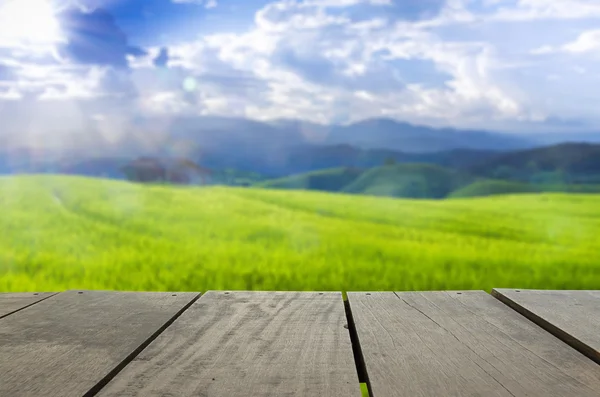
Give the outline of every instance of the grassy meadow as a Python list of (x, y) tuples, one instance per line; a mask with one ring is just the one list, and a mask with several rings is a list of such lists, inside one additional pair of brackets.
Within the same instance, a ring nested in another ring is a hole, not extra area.
[(223, 187), (197, 188), (136, 185), (117, 181), (60, 176), (0, 177), (0, 291), (43, 291), (73, 289), (89, 289), (206, 291), (212, 289), (295, 290), (392, 290), (489, 289), (496, 287), (567, 289), (600, 289), (600, 194), (539, 194), (444, 200), (411, 200), (287, 190), (250, 189)]

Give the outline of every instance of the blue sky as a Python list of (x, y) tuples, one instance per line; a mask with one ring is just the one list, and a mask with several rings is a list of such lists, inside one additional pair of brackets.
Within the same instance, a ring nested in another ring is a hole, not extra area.
[(72, 0), (66, 5), (64, 0), (0, 0), (0, 118), (6, 122), (4, 129), (22, 133), (94, 130), (117, 134), (139, 118), (165, 118), (200, 115), (240, 116), (256, 119), (298, 118), (318, 122), (348, 122), (373, 117), (388, 117), (420, 124), (525, 132), (600, 128), (600, 2), (596, 0), (137, 0)]

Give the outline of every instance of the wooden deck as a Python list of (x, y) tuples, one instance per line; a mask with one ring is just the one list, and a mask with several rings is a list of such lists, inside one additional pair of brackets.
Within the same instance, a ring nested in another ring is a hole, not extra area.
[(276, 292), (210, 291), (206, 293), (184, 293), (81, 291), (46, 293), (0, 294), (0, 397), (43, 396), (184, 396), (225, 397), (258, 396), (361, 397), (360, 382), (367, 384), (370, 397), (456, 397), (460, 396), (553, 397), (600, 397), (600, 291), (552, 291), (495, 289), (491, 295), (481, 291), (401, 292), (349, 292), (345, 302), (340, 292)]

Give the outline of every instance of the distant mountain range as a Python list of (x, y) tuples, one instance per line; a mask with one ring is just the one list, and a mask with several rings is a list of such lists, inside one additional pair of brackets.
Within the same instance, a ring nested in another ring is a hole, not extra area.
[[(430, 153), (407, 153), (383, 149), (360, 149), (346, 144), (329, 146), (307, 145), (300, 145), (281, 150), (273, 157), (262, 152), (240, 151), (225, 152), (220, 150), (207, 150), (197, 151), (186, 157), (205, 167), (215, 170), (235, 170), (260, 174), (267, 178), (274, 178), (331, 168), (344, 167), (364, 169), (380, 166), (387, 162), (402, 163), (425, 163), (454, 168), (464, 168), (481, 164), (498, 156), (499, 152), (483, 150), (459, 149)], [(78, 155), (67, 156), (60, 158), (44, 157), (33, 151), (20, 150), (0, 156), (0, 174), (27, 173), (57, 173), (90, 176), (99, 176), (117, 179), (125, 178), (122, 167), (139, 156), (90, 157)], [(159, 153), (156, 158), (170, 158), (169, 154)]]
[(502, 151), (533, 147), (537, 145), (536, 140), (518, 135), (470, 130), (458, 130), (449, 128), (439, 129), (400, 122), (394, 120), (381, 118), (365, 120), (345, 126), (327, 126), (293, 120), (280, 120), (271, 123), (276, 127), (291, 134), (304, 137), (314, 143), (331, 145), (346, 144), (363, 149), (379, 149), (383, 148), (410, 153), (427, 153), (459, 149), (488, 150)]
[[(508, 152), (533, 149), (546, 145), (570, 140), (568, 135), (543, 135), (509, 134), (493, 132), (434, 128), (408, 124), (388, 119), (371, 119), (345, 126), (337, 125), (327, 126), (295, 120), (279, 120), (266, 123), (240, 118), (210, 117), (138, 119), (128, 132), (107, 139), (97, 131), (88, 133), (77, 132), (79, 138), (72, 141), (88, 143), (65, 147), (72, 142), (66, 136), (59, 140), (46, 139), (54, 147), (43, 147), (36, 143), (31, 146), (0, 133), (0, 173), (31, 172), (57, 172), (95, 176), (122, 177), (120, 168), (124, 163), (140, 156), (171, 157), (185, 157), (205, 167), (219, 170), (234, 169), (276, 177), (334, 167), (351, 167), (366, 168), (378, 166), (391, 159), (398, 163), (427, 163), (454, 168), (475, 167)], [(600, 134), (577, 135), (577, 140), (584, 139), (588, 142), (600, 141)]]

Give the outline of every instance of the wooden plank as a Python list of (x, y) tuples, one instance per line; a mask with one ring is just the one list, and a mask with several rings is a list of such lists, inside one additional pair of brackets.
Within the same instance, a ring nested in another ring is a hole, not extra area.
[(20, 310), (24, 309), (49, 297), (57, 293), (0, 293), (0, 319)]
[(98, 396), (202, 396), (219, 397), (314, 396), (357, 397), (361, 395), (341, 293), (291, 292), (225, 292), (209, 291), (197, 301), (100, 392)]
[(600, 364), (600, 291), (588, 291), (584, 290), (578, 291), (532, 290), (494, 289), (491, 294), (498, 299), (595, 361)]
[(590, 360), (483, 291), (451, 292), (347, 293), (365, 365), (372, 397), (465, 396), (596, 397), (600, 396), (600, 368)]
[(27, 396), (80, 397), (88, 392), (92, 393), (108, 380), (140, 350), (178, 314), (197, 297), (198, 293), (153, 293), (86, 291), (70, 291), (55, 295), (28, 308), (6, 317), (0, 321), (0, 396), (20, 397)]

